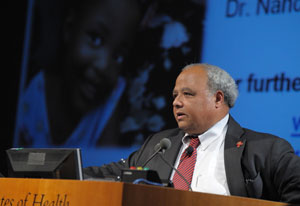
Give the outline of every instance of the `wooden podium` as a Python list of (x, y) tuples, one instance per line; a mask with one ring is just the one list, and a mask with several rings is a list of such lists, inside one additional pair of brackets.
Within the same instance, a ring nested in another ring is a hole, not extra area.
[(211, 206), (220, 206), (224, 205), (229, 206), (269, 206), (288, 205), (284, 203), (232, 196), (225, 196), (196, 192), (182, 191), (171, 188), (167, 188), (155, 186), (117, 182), (68, 180), (46, 179), (7, 178), (0, 178), (0, 206), (97, 206), (107, 205), (112, 206), (141, 206), (154, 206), (185, 205), (192, 206), (196, 205)]

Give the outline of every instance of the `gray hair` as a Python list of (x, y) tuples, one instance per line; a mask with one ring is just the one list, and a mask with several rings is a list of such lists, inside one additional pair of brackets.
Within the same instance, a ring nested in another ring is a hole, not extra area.
[(216, 66), (204, 63), (200, 63), (196, 64), (191, 64), (186, 66), (181, 70), (185, 70), (192, 66), (199, 66), (203, 68), (204, 68), (207, 73), (208, 83), (207, 81), (209, 91), (211, 94), (215, 94), (218, 90), (222, 91), (224, 94), (224, 99), (228, 106), (231, 108), (233, 107), (238, 96), (238, 89), (234, 79), (224, 70)]

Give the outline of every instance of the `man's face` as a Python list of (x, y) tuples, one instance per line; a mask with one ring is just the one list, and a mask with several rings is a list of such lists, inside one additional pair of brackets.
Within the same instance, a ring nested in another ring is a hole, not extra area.
[(208, 130), (212, 126), (214, 122), (215, 106), (215, 96), (210, 94), (207, 87), (207, 78), (206, 71), (202, 68), (198, 66), (192, 66), (188, 69), (183, 71), (178, 77), (176, 81), (175, 87), (173, 91), (173, 113), (176, 120), (179, 128), (190, 134), (201, 134)]

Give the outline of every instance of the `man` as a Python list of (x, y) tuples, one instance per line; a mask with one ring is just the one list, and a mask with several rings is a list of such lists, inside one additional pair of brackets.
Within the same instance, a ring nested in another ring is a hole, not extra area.
[[(127, 160), (98, 167), (85, 168), (85, 176), (104, 177), (120, 175), (120, 168), (143, 165), (154, 152), (154, 146), (164, 138), (168, 138), (172, 145), (163, 155), (164, 159), (175, 166), (179, 171), (191, 173), (190, 177), (185, 176), (191, 187), (194, 191), (206, 192), (227, 195), (234, 195), (294, 203), (300, 203), (300, 158), (294, 154), (293, 149), (287, 141), (269, 134), (255, 132), (241, 127), (229, 114), (229, 109), (233, 107), (238, 94), (237, 87), (233, 79), (223, 70), (215, 66), (206, 64), (193, 64), (185, 67), (177, 78), (173, 93), (173, 112), (179, 128), (160, 132), (149, 137), (140, 149), (129, 156)], [(160, 156), (156, 156), (146, 164), (146, 167), (157, 171), (162, 180), (173, 180), (175, 188), (182, 189), (188, 185), (163, 160)], [(185, 161), (193, 158), (187, 157), (188, 149), (193, 141), (198, 141), (197, 147), (193, 148), (189, 155), (195, 159), (193, 169), (182, 169)]]

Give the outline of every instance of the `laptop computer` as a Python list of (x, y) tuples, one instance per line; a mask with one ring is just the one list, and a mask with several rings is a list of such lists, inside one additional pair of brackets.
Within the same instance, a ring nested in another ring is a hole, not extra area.
[(72, 179), (83, 180), (83, 178), (81, 152), (80, 148), (13, 148), (6, 150), (7, 157), (8, 171), (8, 177), (36, 178), (64, 179)]

